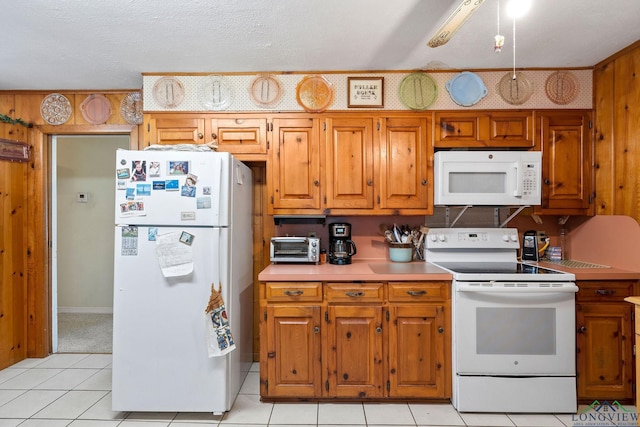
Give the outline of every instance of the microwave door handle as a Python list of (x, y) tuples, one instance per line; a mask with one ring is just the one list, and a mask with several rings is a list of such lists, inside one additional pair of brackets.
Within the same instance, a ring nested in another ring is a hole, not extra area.
[(516, 178), (516, 187), (513, 193), (513, 196), (518, 197), (522, 197), (522, 192), (523, 180), (524, 180), (522, 163), (517, 161), (514, 165)]

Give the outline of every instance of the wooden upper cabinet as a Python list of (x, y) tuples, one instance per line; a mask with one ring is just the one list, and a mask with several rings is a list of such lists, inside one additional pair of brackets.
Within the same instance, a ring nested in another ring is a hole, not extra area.
[(429, 195), (431, 191), (429, 156), (432, 152), (430, 140), (429, 123), (428, 118), (413, 117), (405, 118), (380, 118), (379, 167), (378, 177), (379, 205), (381, 209), (421, 209), (426, 211), (429, 207)]
[(219, 151), (231, 152), (236, 155), (245, 154), (267, 154), (267, 122), (266, 118), (210, 118), (207, 122), (207, 140), (217, 144)]
[(533, 111), (489, 111), (485, 112), (473, 111), (449, 112), (435, 113), (435, 133), (434, 146), (445, 148), (467, 147), (472, 148), (494, 147), (499, 148), (529, 148), (534, 147), (534, 116)]
[(339, 208), (348, 209), (370, 209), (374, 207), (373, 135), (373, 118), (326, 118), (326, 184), (324, 188), (327, 209)]
[(145, 146), (157, 144), (165, 145), (184, 144), (205, 144), (205, 120), (192, 114), (184, 114), (173, 114), (169, 115), (155, 114), (151, 114), (145, 117), (145, 129), (147, 136), (145, 139)]
[(591, 127), (591, 116), (589, 112), (579, 111), (540, 112), (538, 122), (543, 162), (542, 173), (542, 204), (534, 210), (539, 214), (572, 215), (593, 215), (594, 210), (593, 197), (593, 170)]
[(279, 118), (273, 120), (273, 146), (269, 153), (271, 171), (268, 171), (269, 212), (273, 213), (274, 208), (284, 212), (288, 209), (293, 211), (303, 209), (309, 212), (321, 213), (320, 178), (320, 151), (318, 118)]

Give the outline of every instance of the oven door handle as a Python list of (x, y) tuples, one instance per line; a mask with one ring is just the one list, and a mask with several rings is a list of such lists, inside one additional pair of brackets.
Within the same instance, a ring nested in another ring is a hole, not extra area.
[(547, 287), (516, 287), (518, 286), (509, 287), (501, 286), (461, 284), (460, 283), (456, 285), (456, 290), (462, 292), (511, 293), (578, 293), (578, 286)]

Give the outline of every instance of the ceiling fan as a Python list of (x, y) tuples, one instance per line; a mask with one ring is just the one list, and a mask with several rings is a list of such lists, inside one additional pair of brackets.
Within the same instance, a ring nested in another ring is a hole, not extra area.
[(485, 0), (462, 0), (445, 22), (441, 25), (428, 42), (428, 46), (433, 48), (444, 45), (451, 39), (454, 34), (468, 19)]

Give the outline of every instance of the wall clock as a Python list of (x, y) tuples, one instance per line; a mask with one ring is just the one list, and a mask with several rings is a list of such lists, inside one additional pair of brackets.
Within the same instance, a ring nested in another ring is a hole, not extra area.
[(249, 89), (249, 92), (252, 100), (258, 107), (271, 107), (276, 105), (280, 101), (282, 94), (282, 89), (278, 80), (273, 75), (262, 74), (264, 75), (258, 75), (253, 81)]
[(302, 79), (298, 84), (296, 90), (296, 98), (299, 105), (309, 112), (321, 112), (330, 106), (333, 100), (333, 87), (331, 83), (322, 76), (317, 75), (315, 76), (308, 76)]
[(174, 77), (161, 77), (154, 85), (152, 91), (153, 97), (158, 105), (164, 108), (176, 108), (183, 102), (185, 94), (184, 86), (181, 81)]

